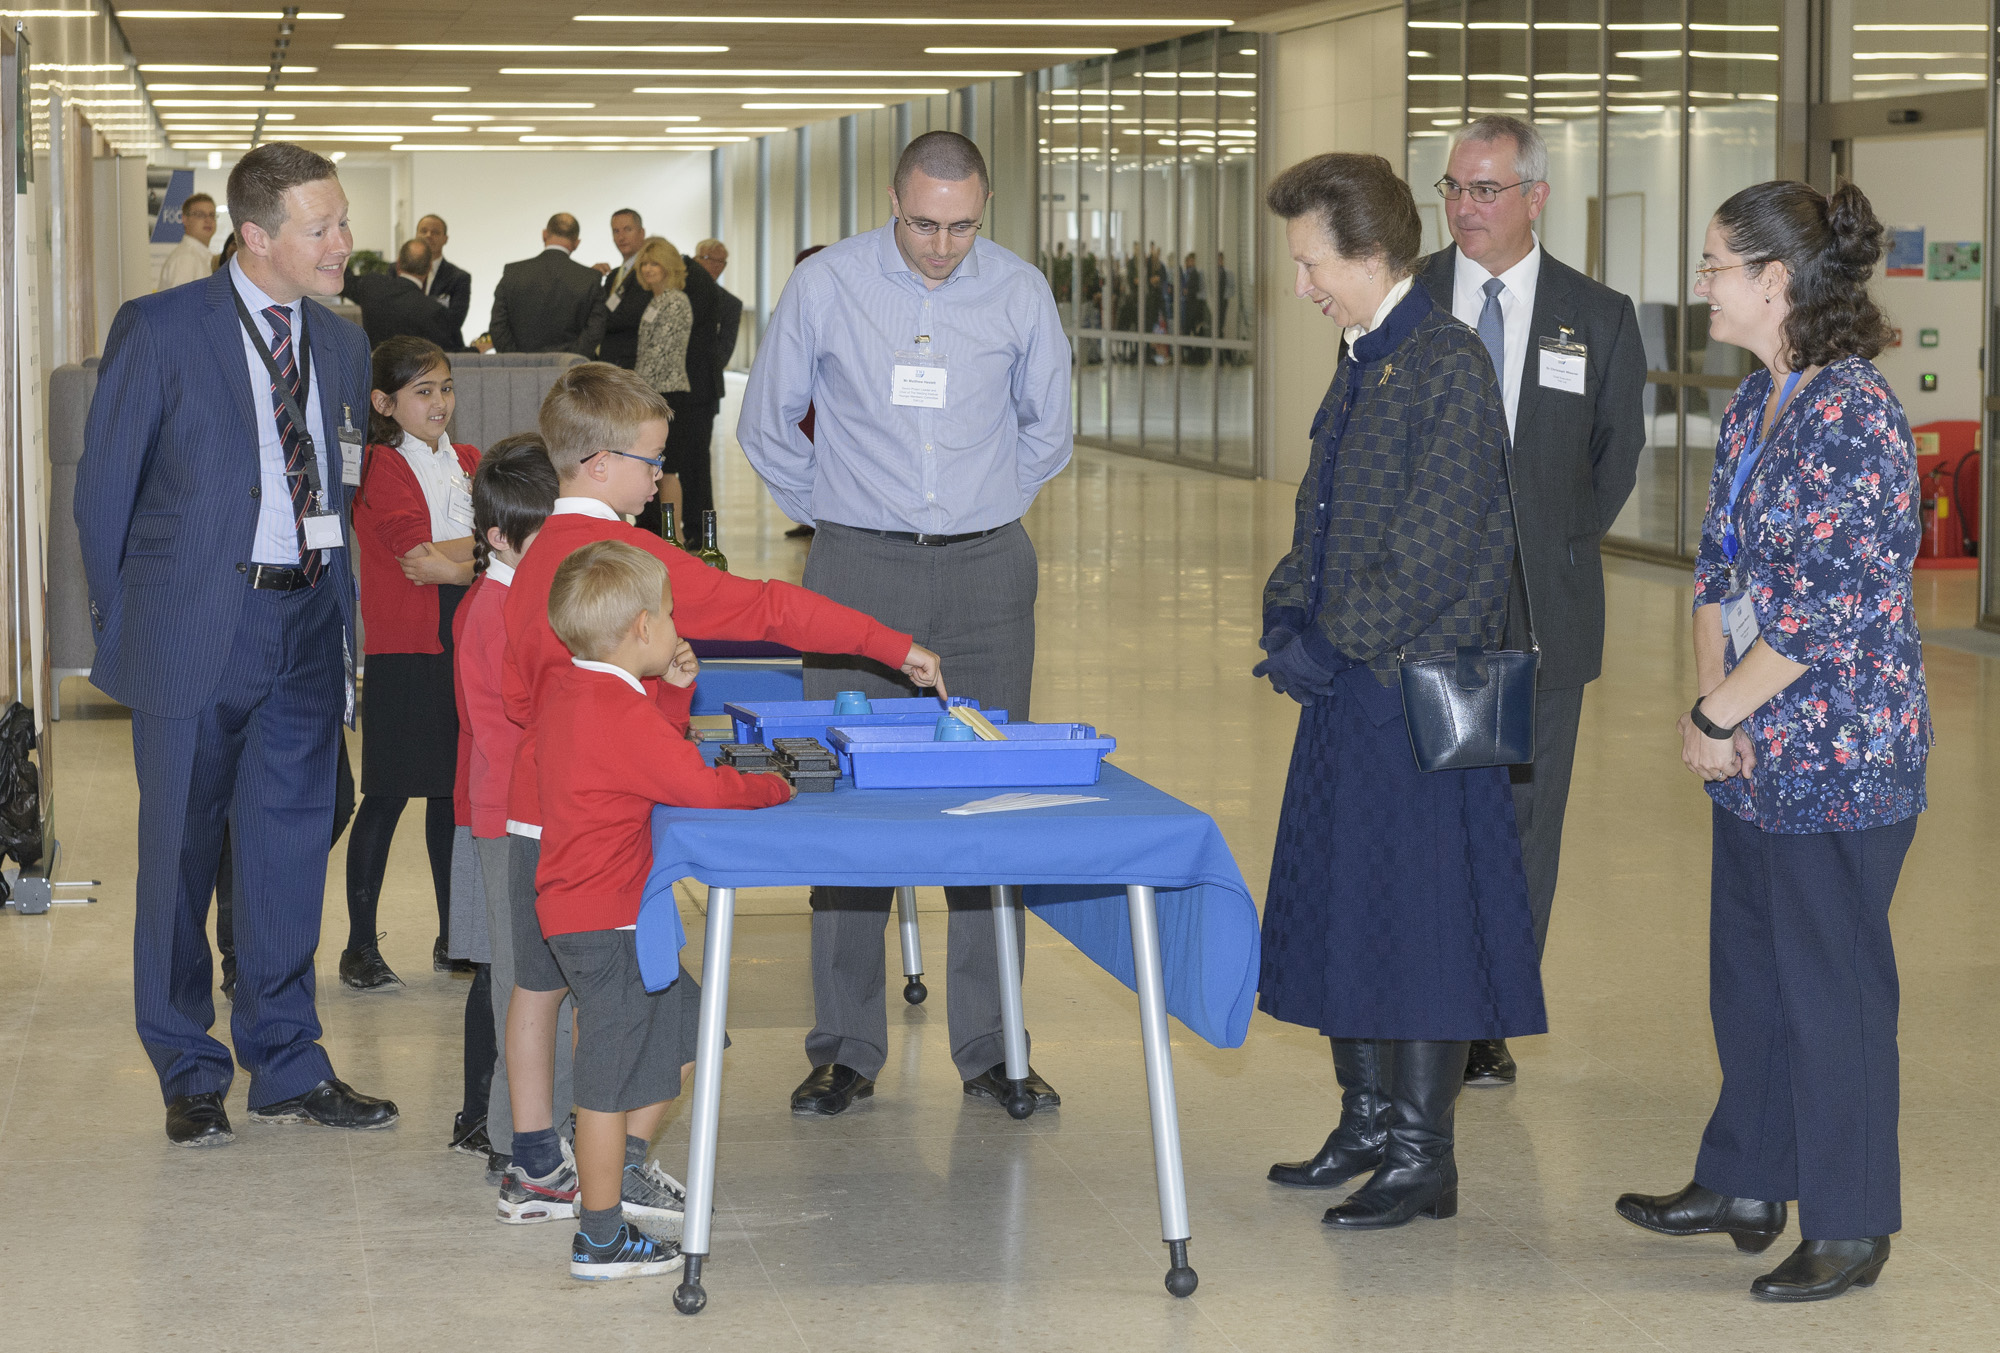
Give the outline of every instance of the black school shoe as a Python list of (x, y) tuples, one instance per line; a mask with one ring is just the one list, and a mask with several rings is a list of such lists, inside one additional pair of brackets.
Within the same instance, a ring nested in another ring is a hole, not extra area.
[(492, 1155), (487, 1129), (487, 1119), (483, 1116), (468, 1122), (463, 1112), (454, 1115), (453, 1129), (448, 1140), (448, 1148), (453, 1151), (485, 1159)]
[(276, 1104), (249, 1110), (252, 1122), (271, 1125), (314, 1123), (324, 1126), (354, 1130), (377, 1130), (389, 1128), (398, 1121), (399, 1111), (393, 1102), (360, 1094), (338, 1079), (327, 1079), (305, 1094)]
[(434, 942), (433, 953), (433, 968), (435, 972), (468, 975), (475, 973), (475, 966), (471, 960), (453, 958), (449, 956), (446, 938), (440, 935)]
[(1484, 1088), (1514, 1084), (1517, 1078), (1517, 1064), (1508, 1049), (1505, 1040), (1475, 1040), (1470, 1043), (1464, 1080), (1466, 1086)]
[(363, 948), (342, 950), (339, 960), (338, 971), (342, 985), (353, 991), (376, 991), (391, 990), (404, 986), (403, 982), (382, 957), (377, 946), (372, 944)]
[(165, 1126), (168, 1139), (174, 1145), (193, 1148), (203, 1148), (225, 1145), (233, 1141), (233, 1135), (223, 1103), (223, 1096), (215, 1091), (174, 1097), (167, 1105)]
[(792, 1094), (791, 1106), (794, 1116), (835, 1116), (845, 1111), (856, 1100), (872, 1097), (875, 1082), (852, 1068), (836, 1063), (814, 1068)]

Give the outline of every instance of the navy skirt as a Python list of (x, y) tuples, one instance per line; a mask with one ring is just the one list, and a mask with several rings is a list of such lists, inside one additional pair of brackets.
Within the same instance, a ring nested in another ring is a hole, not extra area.
[(1397, 689), (1383, 687), (1366, 668), (1356, 668), (1336, 680), (1334, 693), (1302, 709), (1288, 777), (1264, 914), (1259, 1007), (1270, 1015), (1338, 1038), (1459, 1041), (1545, 1033), (1547, 1023), (1508, 774), (1504, 768), (1424, 773), (1416, 769)]

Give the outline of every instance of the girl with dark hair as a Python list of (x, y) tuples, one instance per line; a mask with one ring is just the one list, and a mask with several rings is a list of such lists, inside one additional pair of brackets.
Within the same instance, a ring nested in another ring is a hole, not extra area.
[(449, 359), (433, 342), (412, 337), (394, 337), (374, 349), (368, 438), (353, 510), (366, 660), (360, 804), (348, 842), (347, 887), (350, 933), (338, 967), (343, 984), (354, 990), (380, 990), (402, 985), (379, 952), (376, 926), (379, 898), (395, 828), (410, 797), (426, 799), (426, 836), (440, 922), (431, 957), (437, 971), (466, 970), (450, 958), (448, 941), (454, 781), (458, 734), (452, 673), (451, 625), (454, 612), (473, 576), (472, 516), (468, 477), (479, 461), (477, 448), (452, 445), (446, 436), (455, 405)]
[(1713, 797), (1710, 1003), (1723, 1084), (1687, 1187), (1667, 1196), (1624, 1194), (1616, 1210), (1633, 1223), (1668, 1236), (1729, 1233), (1741, 1251), (1762, 1252), (1785, 1230), (1788, 1200), (1798, 1199), (1801, 1242), (1780, 1266), (1750, 1284), (1757, 1297), (1782, 1301), (1821, 1300), (1876, 1281), (1899, 1225), (1897, 979), (1887, 911), (1925, 799), (1925, 766), (1932, 733), (1912, 591), (1920, 533), (1915, 451), (1903, 409), (1870, 359), (1887, 343), (1889, 326), (1866, 292), (1884, 234), (1864, 194), (1845, 183), (1829, 197), (1800, 182), (1767, 182), (1735, 194), (1709, 222), (1695, 292), (1709, 303), (1711, 337), (1749, 349), (1766, 367), (1745, 380), (1724, 414), (1696, 569), (1694, 623), (1698, 698), (1678, 722), (1684, 761)]
[(1261, 675), (1301, 705), (1264, 912), (1259, 1007), (1276, 1018), (1317, 1029), (1331, 1040), (1341, 1119), (1315, 1157), (1271, 1166), (1269, 1179), (1293, 1187), (1331, 1188), (1366, 1174), (1368, 1182), (1322, 1219), (1342, 1229), (1377, 1229), (1456, 1213), (1454, 1122), (1470, 1041), (1543, 1033), (1547, 1028), (1525, 876), (1506, 767), (1418, 770), (1399, 689), (1399, 661), (1498, 647), (1505, 627), (1515, 536), (1506, 483), (1507, 430), (1500, 389), (1483, 342), (1414, 283), (1422, 227), (1410, 190), (1382, 157), (1327, 153), (1290, 168), (1270, 185), (1266, 205), (1284, 219), (1300, 296), (1344, 330), (1346, 345), (1311, 430), (1312, 458), (1297, 498), (1294, 542), (1265, 587)]

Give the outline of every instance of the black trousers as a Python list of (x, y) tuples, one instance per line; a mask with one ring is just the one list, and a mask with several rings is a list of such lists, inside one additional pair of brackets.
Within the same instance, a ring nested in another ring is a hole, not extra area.
[(1536, 690), (1535, 760), (1531, 764), (1508, 767), (1527, 883), (1537, 958), (1544, 953), (1558, 877), (1562, 835), (1577, 743), (1584, 687)]
[(1917, 819), (1866, 830), (1811, 834), (1765, 832), (1718, 807), (1713, 810), (1710, 1005), (1724, 1086), (1702, 1139), (1695, 1181), (1724, 1195), (1798, 1203), (1800, 1231), (1806, 1239), (1849, 1239), (1890, 1234), (1901, 1228), (1897, 1025), (1899, 993), (1888, 910)]

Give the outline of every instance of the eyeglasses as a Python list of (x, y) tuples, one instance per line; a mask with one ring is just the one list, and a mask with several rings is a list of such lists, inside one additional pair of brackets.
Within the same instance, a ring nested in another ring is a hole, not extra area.
[(664, 470), (664, 455), (657, 457), (646, 457), (611, 449), (606, 449), (592, 454), (597, 455), (608, 454), (634, 460), (648, 465), (657, 470)]
[(1541, 181), (1522, 179), (1513, 184), (1497, 185), (1482, 182), (1469, 185), (1461, 185), (1447, 176), (1439, 180), (1434, 186), (1442, 198), (1448, 201), (1457, 201), (1463, 196), (1470, 195), (1476, 203), (1489, 204), (1495, 201), (1502, 192)]
[(1744, 267), (1760, 265), (1767, 260), (1746, 260), (1737, 264), (1702, 267), (1693, 270), (1693, 276), (1698, 280), (1706, 280), (1718, 273)]
[(980, 230), (982, 223), (978, 221), (960, 221), (944, 225), (936, 221), (920, 218), (903, 218), (904, 224), (915, 234), (925, 237), (932, 237), (942, 229), (946, 230), (952, 237), (961, 239), (971, 236)]

